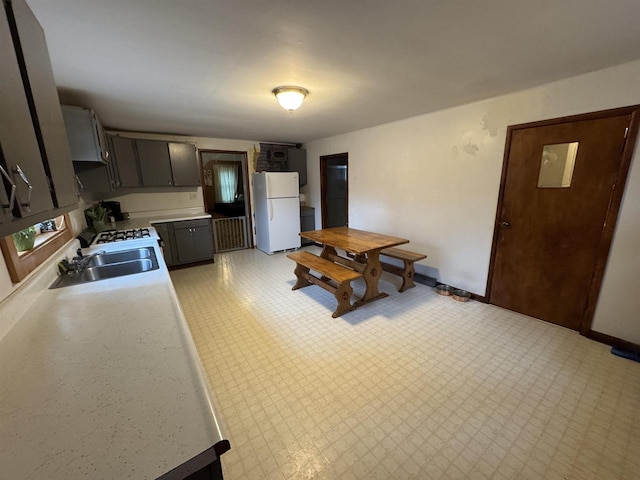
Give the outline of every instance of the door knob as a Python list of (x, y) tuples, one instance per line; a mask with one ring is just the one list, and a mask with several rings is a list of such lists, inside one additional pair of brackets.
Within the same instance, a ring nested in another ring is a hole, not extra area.
[(512, 225), (509, 224), (511, 223), (507, 221), (502, 221), (500, 225), (503, 227), (508, 228)]

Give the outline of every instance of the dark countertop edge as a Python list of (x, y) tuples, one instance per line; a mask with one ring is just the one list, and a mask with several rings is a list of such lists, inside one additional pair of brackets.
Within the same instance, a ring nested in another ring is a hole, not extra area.
[(211, 447), (157, 478), (157, 480), (182, 480), (186, 478), (190, 475), (200, 470), (210, 464), (219, 459), (221, 455), (230, 449), (230, 444), (228, 440), (223, 439)]

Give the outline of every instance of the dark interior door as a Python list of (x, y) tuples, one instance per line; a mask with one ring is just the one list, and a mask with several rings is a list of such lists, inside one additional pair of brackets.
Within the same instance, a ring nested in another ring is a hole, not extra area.
[(611, 238), (606, 239), (607, 222), (614, 222), (619, 204), (612, 209), (616, 186), (623, 189), (626, 172), (623, 163), (623, 149), (631, 118), (628, 114), (524, 128), (510, 129), (494, 246), (489, 299), (493, 304), (576, 330), (580, 329), (589, 301), (596, 301), (592, 289), (594, 280), (599, 281), (596, 269), (601, 262), (603, 271)]
[(321, 197), (322, 209), (321, 213), (322, 223), (322, 228), (328, 228), (348, 225), (348, 154), (341, 154), (321, 157)]

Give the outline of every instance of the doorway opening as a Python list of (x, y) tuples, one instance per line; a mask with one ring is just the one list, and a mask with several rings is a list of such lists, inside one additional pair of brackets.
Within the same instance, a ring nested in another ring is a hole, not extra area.
[(490, 303), (587, 334), (590, 330), (612, 240), (640, 120), (640, 106), (634, 106), (508, 127), (501, 184), (496, 217), (487, 294)]
[(212, 217), (215, 252), (216, 253), (234, 250), (251, 248), (251, 226), (249, 212), (249, 193), (247, 156), (246, 152), (209, 150), (200, 150), (201, 172), (203, 183), (203, 193), (205, 209)]
[(321, 214), (322, 228), (327, 228), (343, 226), (348, 226), (348, 153), (334, 154), (320, 157), (321, 202)]

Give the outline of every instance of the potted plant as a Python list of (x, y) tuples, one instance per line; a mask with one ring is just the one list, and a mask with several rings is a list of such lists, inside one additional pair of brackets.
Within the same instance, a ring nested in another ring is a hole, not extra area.
[(107, 218), (108, 210), (101, 205), (97, 204), (85, 210), (85, 214), (90, 224), (89, 226), (94, 233), (99, 233), (105, 230), (105, 221)]
[(29, 250), (33, 248), (35, 243), (35, 240), (37, 232), (35, 226), (32, 226), (12, 234), (13, 240), (17, 251), (20, 252)]

